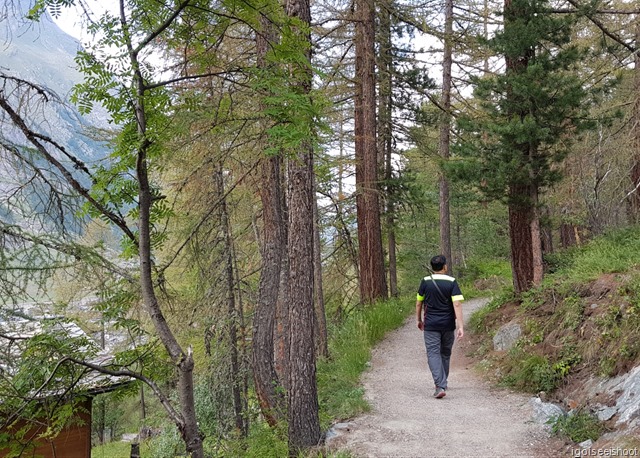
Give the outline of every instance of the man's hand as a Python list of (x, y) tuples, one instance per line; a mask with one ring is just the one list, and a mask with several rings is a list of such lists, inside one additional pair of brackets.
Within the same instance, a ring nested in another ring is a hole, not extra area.
[(457, 335), (455, 336), (459, 339), (463, 337), (464, 337), (464, 332), (463, 327), (459, 327), (457, 330)]
[(417, 326), (422, 332), (424, 329), (424, 324), (422, 320), (418, 320), (417, 322)]

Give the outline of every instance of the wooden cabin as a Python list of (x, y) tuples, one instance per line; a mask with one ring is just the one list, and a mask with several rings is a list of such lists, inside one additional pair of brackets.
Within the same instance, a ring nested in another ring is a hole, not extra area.
[[(20, 442), (26, 445), (20, 457), (63, 458), (91, 458), (91, 397), (82, 402), (76, 418), (55, 437), (50, 439), (36, 439), (49, 427), (46, 421), (30, 429), (26, 435)], [(14, 428), (0, 430), (0, 434), (7, 433), (11, 436), (25, 425), (23, 421)], [(3, 458), (7, 456), (8, 450), (2, 450), (0, 454)]]
[[(38, 406), (67, 406), (75, 399), (73, 414), (63, 427), (60, 433), (50, 438), (45, 433), (54, 420), (42, 417), (26, 420), (11, 418), (15, 412), (3, 412), (3, 399), (0, 399), (0, 446), (7, 444), (8, 439), (14, 450), (10, 456), (10, 448), (0, 449), (0, 458), (15, 456), (27, 458), (91, 458), (92, 417), (92, 400), (96, 395), (114, 390), (131, 381), (112, 377), (91, 371), (84, 374), (76, 383), (73, 390), (58, 386), (47, 392), (38, 391), (29, 402), (34, 403)], [(44, 332), (38, 319), (6, 318), (0, 320), (0, 370), (6, 381), (11, 378), (15, 364), (21, 358), (20, 343), (26, 341), (39, 333)], [(87, 336), (81, 328), (74, 323), (66, 322), (61, 325), (61, 336), (70, 338), (82, 336)], [(90, 361), (95, 364), (106, 364), (113, 358), (106, 352), (102, 352), (96, 360)], [(12, 422), (12, 427), (2, 426), (5, 422)]]

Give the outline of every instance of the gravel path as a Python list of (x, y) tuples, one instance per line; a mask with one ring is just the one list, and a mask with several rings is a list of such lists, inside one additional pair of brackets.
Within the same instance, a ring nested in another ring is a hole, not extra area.
[[(548, 456), (546, 444), (548, 435), (541, 426), (530, 422), (531, 412), (528, 396), (490, 387), (473, 372), (470, 361), (464, 356), (467, 349), (466, 336), (454, 345), (447, 395), (444, 399), (433, 399), (433, 382), (427, 366), (422, 333), (416, 328), (413, 315), (403, 326), (392, 333), (373, 350), (371, 369), (362, 377), (366, 398), (372, 406), (372, 411), (352, 420), (336, 440), (339, 449), (348, 450), (356, 457), (537, 457)], [(462, 303), (466, 319), (474, 309), (484, 304), (487, 300), (477, 299)]]

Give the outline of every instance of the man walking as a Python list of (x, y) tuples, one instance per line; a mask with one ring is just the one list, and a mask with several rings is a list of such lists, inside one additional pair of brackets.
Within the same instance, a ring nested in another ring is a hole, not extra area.
[[(430, 259), (433, 274), (423, 278), (417, 294), (416, 307), (417, 327), (424, 332), (424, 339), (427, 353), (428, 363), (435, 385), (434, 397), (439, 399), (446, 396), (447, 382), (452, 348), (456, 337), (462, 338), (464, 334), (462, 307), (463, 296), (455, 279), (447, 275), (448, 269), (446, 257), (441, 254)], [(456, 320), (458, 326), (456, 331)]]

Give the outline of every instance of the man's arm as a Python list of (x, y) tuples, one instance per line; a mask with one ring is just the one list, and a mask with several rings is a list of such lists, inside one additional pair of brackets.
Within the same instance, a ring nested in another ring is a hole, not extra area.
[(420, 330), (423, 330), (422, 308), (423, 302), (423, 301), (418, 298), (416, 301), (416, 315), (417, 325)]
[(454, 301), (453, 303), (455, 315), (457, 323), (457, 337), (461, 339), (464, 335), (464, 324), (462, 306), (462, 301)]

